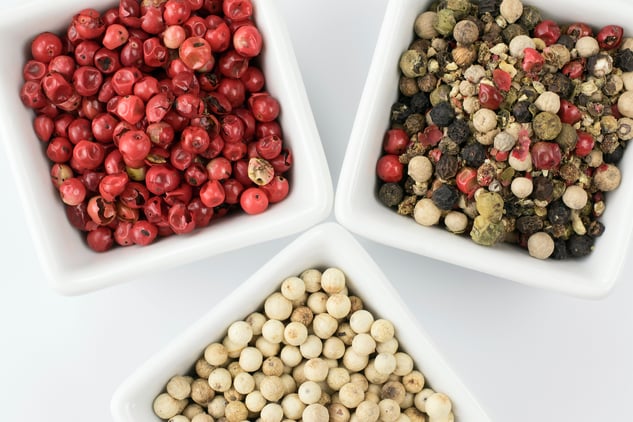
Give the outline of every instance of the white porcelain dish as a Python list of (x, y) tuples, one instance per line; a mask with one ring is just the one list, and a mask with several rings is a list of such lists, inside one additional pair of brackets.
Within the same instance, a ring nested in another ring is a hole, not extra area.
[(466, 387), (444, 359), (378, 266), (350, 233), (336, 223), (324, 223), (311, 229), (292, 242), (219, 304), (145, 363), (123, 382), (113, 395), (111, 406), (112, 414), (116, 422), (147, 422), (160, 420), (153, 414), (152, 405), (153, 399), (160, 393), (171, 376), (188, 372), (209, 343), (220, 340), (231, 323), (260, 308), (267, 296), (278, 289), (283, 279), (291, 275), (296, 275), (308, 268), (338, 267), (347, 274), (349, 291), (361, 297), (366, 307), (377, 316), (391, 320), (394, 324), (401, 347), (411, 355), (419, 369), (425, 374), (428, 384), (437, 391), (442, 391), (449, 395), (453, 401), (456, 420), (474, 422), (491, 421)]
[[(376, 193), (375, 166), (380, 155), (383, 137), (388, 125), (390, 107), (397, 98), (399, 72), (397, 63), (401, 54), (413, 38), (413, 23), (417, 15), (429, 7), (430, 1), (410, 0), (393, 0), (388, 4), (370, 68), (353, 127), (336, 191), (335, 214), (338, 221), (352, 232), (384, 244), (523, 284), (586, 298), (600, 298), (608, 294), (618, 279), (629, 248), (633, 226), (630, 211), (633, 207), (633, 178), (627, 176), (633, 169), (633, 154), (627, 152), (619, 165), (624, 177), (620, 187), (607, 195), (607, 209), (602, 218), (607, 230), (596, 242), (595, 250), (586, 259), (569, 261), (539, 260), (530, 257), (526, 252), (509, 245), (498, 245), (491, 248), (479, 246), (467, 238), (454, 235), (441, 228), (420, 226), (411, 218), (403, 217), (379, 203)], [(545, 16), (560, 22), (586, 21), (598, 28), (608, 24), (622, 25), (629, 36), (633, 34), (633, 25), (628, 17), (633, 15), (633, 3), (615, 0), (602, 3), (565, 0), (554, 2), (543, 0), (527, 0), (523, 3), (537, 6)]]
[(323, 220), (331, 212), (333, 188), (325, 156), (290, 39), (283, 21), (274, 2), (254, 0), (256, 22), (263, 35), (265, 45), (261, 64), (266, 76), (267, 90), (281, 102), (282, 112), (280, 118), (285, 142), (293, 151), (294, 167), (291, 171), (291, 194), (282, 202), (271, 206), (266, 212), (255, 216), (239, 215), (188, 235), (165, 238), (147, 247), (118, 248), (99, 255), (88, 249), (78, 232), (67, 223), (63, 207), (49, 179), (50, 166), (32, 129), (33, 112), (23, 106), (19, 98), (19, 90), (22, 83), (22, 68), (32, 38), (40, 32), (62, 30), (76, 12), (88, 6), (102, 11), (119, 3), (114, 0), (65, 0), (52, 2), (35, 0), (5, 10), (0, 27), (0, 48), (3, 52), (3, 70), (0, 77), (0, 111), (2, 118), (0, 132), (6, 151), (4, 162), (11, 165), (21, 198), (30, 233), (37, 250), (40, 263), (55, 290), (68, 295), (83, 293), (133, 279), (137, 276), (184, 264), (216, 254), (299, 232)]

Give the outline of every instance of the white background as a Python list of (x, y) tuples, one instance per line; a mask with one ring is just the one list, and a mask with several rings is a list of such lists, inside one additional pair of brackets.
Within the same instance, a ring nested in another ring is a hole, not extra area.
[[(631, 260), (609, 297), (599, 301), (585, 301), (534, 289), (360, 240), (394, 283), (419, 320), (495, 422), (561, 421), (590, 422), (632, 420), (629, 403), (633, 393), (633, 288)], [(122, 380), (153, 353), (215, 305), (225, 295), (293, 239), (288, 238), (248, 248), (171, 271), (154, 274), (109, 289), (78, 297), (61, 297), (48, 288), (25, 225), (13, 180), (6, 165), (0, 165), (1, 221), (0, 266), (0, 397), (2, 421), (109, 421), (110, 396)], [(280, 9), (286, 19), (335, 184), (387, 1), (315, 1), (277, 0)]]

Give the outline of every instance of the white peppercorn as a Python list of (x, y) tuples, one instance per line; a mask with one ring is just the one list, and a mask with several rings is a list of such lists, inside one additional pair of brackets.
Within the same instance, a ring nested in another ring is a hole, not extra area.
[(268, 376), (281, 376), (284, 372), (284, 365), (280, 358), (276, 356), (267, 357), (262, 363), (261, 369), (264, 374)]
[(244, 395), (240, 393), (233, 387), (230, 388), (230, 389), (223, 393), (224, 398), (229, 402), (236, 401), (242, 401), (244, 397)]
[(519, 0), (503, 0), (499, 7), (499, 11), (502, 17), (509, 23), (514, 23), (520, 18), (523, 13), (523, 3)]
[(349, 411), (343, 404), (339, 403), (333, 403), (328, 406), (329, 418), (329, 422), (348, 422), (351, 416)]
[(399, 345), (398, 340), (394, 337), (392, 337), (392, 338), (386, 341), (377, 344), (376, 349), (377, 353), (387, 353), (394, 354), (397, 352)]
[(434, 203), (431, 198), (423, 198), (416, 202), (414, 209), (414, 218), (417, 223), (423, 226), (432, 226), (438, 224), (440, 220), (442, 212)]
[(482, 133), (490, 132), (497, 127), (497, 117), (496, 113), (492, 110), (486, 108), (482, 108), (475, 112), (472, 122), (475, 130)]
[(410, 392), (406, 392), (404, 398), (400, 404), (401, 409), (405, 409), (413, 407), (414, 394)]
[(544, 232), (538, 232), (531, 235), (528, 239), (527, 246), (529, 254), (533, 257), (539, 259), (545, 259), (549, 257), (553, 253), (554, 249), (554, 242), (550, 235)]
[(290, 322), (285, 326), (283, 333), (283, 338), (286, 343), (293, 346), (298, 346), (305, 342), (308, 336), (308, 330), (306, 326), (298, 322)]
[(358, 404), (355, 413), (361, 421), (370, 422), (376, 422), (380, 417), (380, 409), (377, 403), (370, 401), (365, 400)]
[(464, 232), (468, 225), (468, 217), (463, 213), (459, 211), (450, 211), (444, 218), (444, 224), (449, 231), (456, 234), (460, 234)]
[(390, 373), (383, 373), (376, 370), (375, 364), (375, 360), (371, 360), (367, 365), (364, 370), (364, 374), (368, 381), (374, 385), (379, 385), (386, 382), (389, 379)]
[(327, 313), (322, 313), (315, 316), (313, 322), (312, 326), (314, 334), (322, 339), (326, 339), (332, 336), (336, 331), (338, 327), (338, 322), (334, 317)]
[(401, 382), (397, 381), (390, 381), (383, 384), (381, 391), (381, 399), (391, 399), (395, 401), (398, 405), (398, 406), (402, 408), (402, 403), (405, 399), (406, 395), (406, 391), (404, 386)]
[(393, 324), (389, 321), (385, 319), (376, 319), (372, 324), (370, 329), (370, 333), (373, 338), (378, 342), (384, 342), (389, 340), (394, 337), (395, 331)]
[(597, 189), (602, 191), (607, 192), (611, 191), (615, 189), (620, 185), (621, 179), (621, 173), (619, 169), (615, 165), (611, 164), (604, 164), (596, 169), (594, 173), (594, 177), (593, 181), (594, 185)]
[(560, 99), (559, 95), (550, 91), (546, 91), (541, 93), (534, 102), (534, 104), (538, 110), (552, 113), (557, 114), (560, 108)]
[(352, 342), (352, 349), (357, 353), (361, 355), (369, 355), (375, 352), (376, 346), (376, 342), (372, 336), (366, 333), (360, 333), (355, 336)]
[(505, 152), (510, 151), (515, 145), (517, 141), (517, 138), (507, 131), (505, 130), (496, 134), (493, 141), (494, 148), (500, 151)]
[(280, 376), (280, 378), (284, 386), (285, 395), (286, 394), (297, 393), (297, 384), (295, 380), (290, 373), (284, 373), (284, 374)]
[(261, 410), (260, 416), (261, 422), (281, 422), (284, 416), (283, 409), (280, 404), (274, 403), (269, 403), (264, 406)]
[(222, 392), (226, 391), (231, 387), (232, 383), (232, 379), (230, 374), (228, 370), (224, 368), (215, 368), (210, 375), (208, 382), (210, 386), (214, 391), (218, 392)]
[(626, 117), (633, 118), (633, 91), (626, 91), (622, 93), (618, 99), (617, 105), (619, 113)]
[(291, 315), (290, 320), (292, 322), (298, 322), (306, 326), (308, 326), (312, 323), (314, 314), (311, 309), (307, 306), (299, 306), (294, 309)]
[(449, 398), (446, 394), (440, 392), (436, 392), (427, 398), (425, 406), (425, 411), (431, 419), (438, 419), (447, 417), (451, 411), (452, 407), (452, 404)]
[(604, 155), (602, 151), (598, 149), (593, 149), (584, 159), (588, 166), (594, 168), (598, 167), (604, 163)]
[(403, 376), (409, 374), (413, 370), (414, 364), (413, 360), (409, 354), (402, 352), (398, 352), (394, 354), (396, 361), (396, 367), (393, 373), (398, 376)]
[(303, 422), (328, 422), (329, 418), (329, 413), (326, 407), (321, 404), (316, 403), (308, 405), (303, 411), (302, 418)]
[(195, 372), (198, 377), (204, 378), (208, 378), (208, 377), (211, 372), (211, 371), (216, 367), (208, 363), (204, 357), (197, 360), (194, 366)]
[(363, 401), (364, 397), (364, 392), (358, 384), (350, 382), (342, 386), (339, 392), (339, 399), (344, 406), (351, 409), (355, 408)]
[(182, 400), (188, 398), (191, 392), (191, 382), (194, 380), (190, 377), (176, 375), (169, 380), (166, 386), (166, 390), (169, 395), (178, 400)]
[(388, 422), (395, 422), (400, 415), (400, 408), (394, 400), (390, 399), (382, 399), (378, 404), (380, 412), (380, 417), (381, 421)]
[(337, 319), (347, 316), (350, 311), (351, 307), (351, 302), (348, 295), (337, 293), (330, 295), (326, 302), (326, 310), (328, 314)]
[(331, 295), (340, 292), (345, 288), (346, 282), (345, 274), (339, 269), (334, 267), (330, 267), (323, 272), (321, 279), (321, 288), (327, 293)]
[(225, 416), (225, 410), (228, 403), (226, 399), (222, 396), (216, 396), (209, 404), (207, 408), (208, 414), (217, 419)]
[(475, 114), (481, 107), (478, 97), (474, 96), (472, 96), (464, 98), (462, 105), (463, 110), (466, 114), (471, 115)]
[(190, 396), (193, 401), (198, 404), (202, 406), (207, 406), (211, 400), (215, 397), (215, 392), (209, 384), (207, 379), (198, 378), (191, 383), (191, 391)]
[(196, 403), (190, 403), (183, 409), (182, 414), (184, 416), (189, 420), (193, 419), (194, 416), (201, 413), (204, 413), (204, 410), (201, 405), (200, 405)]
[(564, 194), (563, 192), (562, 200), (565, 205), (571, 209), (576, 210), (580, 210), (587, 204), (588, 200), (588, 195), (586, 191), (581, 187), (577, 185), (571, 185), (566, 188)]
[(281, 348), (280, 343), (274, 343), (269, 341), (262, 336), (257, 338), (255, 343), (255, 347), (262, 353), (263, 357), (276, 356)]
[(510, 55), (518, 59), (522, 59), (524, 56), (524, 51), (526, 48), (530, 48), (534, 49), (536, 46), (534, 39), (526, 35), (518, 35), (513, 37), (508, 46)]
[(244, 371), (249, 372), (253, 372), (257, 371), (262, 366), (263, 356), (260, 350), (255, 347), (245, 347), (241, 352), (239, 358), (239, 365)]
[(373, 315), (368, 311), (363, 309), (352, 313), (349, 319), (349, 325), (353, 331), (359, 334), (364, 333), (368, 333), (374, 320)]
[(339, 367), (335, 367), (330, 369), (327, 376), (326, 381), (327, 386), (334, 391), (338, 391), (342, 386), (350, 381), (350, 375), (348, 370), (344, 368)]
[(311, 381), (318, 382), (325, 381), (329, 370), (329, 367), (326, 361), (318, 357), (310, 359), (305, 363), (304, 368), (304, 374), (306, 378)]
[(284, 416), (287, 418), (296, 420), (300, 419), (305, 408), (305, 404), (301, 401), (297, 393), (293, 393), (287, 395), (282, 399), (281, 404)]
[(393, 373), (396, 368), (396, 364), (397, 364), (395, 355), (386, 353), (380, 353), (375, 356), (374, 362), (374, 366), (377, 372), (385, 375), (389, 375)]
[(190, 418), (189, 418), (182, 414), (179, 414), (169, 419), (168, 422), (190, 422)]
[(205, 348), (204, 355), (204, 359), (211, 365), (216, 366), (220, 366), (224, 364), (228, 359), (228, 353), (226, 349), (223, 344), (219, 343), (212, 343)]
[(191, 420), (191, 422), (214, 422), (214, 420), (212, 416), (206, 413), (202, 413), (195, 415)]
[(225, 408), (225, 416), (228, 422), (240, 422), (247, 419), (248, 415), (248, 411), (244, 403), (240, 401), (230, 401)]
[(254, 412), (259, 412), (263, 409), (266, 404), (266, 400), (263, 396), (260, 391), (255, 390), (247, 394), (244, 401), (246, 406), (249, 411)]
[(187, 404), (187, 400), (179, 400), (174, 398), (167, 393), (161, 393), (154, 399), (153, 404), (153, 411), (159, 418), (164, 419), (170, 419), (178, 414), (184, 409)]
[(253, 391), (255, 387), (255, 383), (254, 379), (250, 373), (246, 372), (241, 372), (234, 377), (233, 382), (233, 387), (238, 393), (246, 395)]
[(263, 325), (262, 330), (262, 337), (268, 341), (272, 343), (281, 343), (284, 339), (284, 332), (285, 328), (284, 324), (280, 321), (276, 319), (270, 319)]
[(318, 314), (326, 312), (326, 304), (328, 295), (323, 292), (316, 292), (311, 294), (308, 298), (307, 303), (308, 308), (314, 313), (312, 314)]
[(478, 84), (486, 75), (486, 71), (483, 66), (477, 64), (473, 64), (465, 70), (463, 75), (465, 80), (473, 84)]
[(579, 38), (576, 42), (575, 48), (577, 52), (579, 57), (586, 58), (590, 57), (597, 54), (600, 50), (599, 44), (595, 38), (590, 36), (584, 36)]
[(330, 337), (323, 342), (323, 346), (322, 351), (323, 356), (328, 359), (339, 359), (344, 355), (345, 351), (345, 345), (342, 340), (336, 337)]
[(245, 321), (236, 321), (229, 326), (227, 333), (228, 338), (236, 345), (245, 346), (249, 343), (253, 336), (252, 326)]
[(435, 29), (438, 19), (437, 13), (432, 11), (425, 11), (417, 16), (414, 23), (414, 30), (418, 37), (430, 40), (439, 35)]
[(407, 172), (410, 177), (415, 181), (419, 183), (424, 183), (430, 180), (433, 174), (433, 166), (430, 160), (426, 156), (418, 155), (411, 158), (408, 163)]
[(319, 270), (312, 268), (313, 269), (308, 269), (304, 271), (300, 274), (300, 278), (304, 281), (305, 285), (306, 292), (311, 293), (318, 292), (321, 288), (321, 278), (322, 274)]
[(323, 344), (321, 339), (315, 335), (310, 334), (304, 343), (299, 346), (302, 356), (307, 359), (319, 357), (323, 349)]
[(261, 335), (261, 331), (262, 327), (267, 320), (266, 316), (258, 312), (252, 312), (245, 320), (251, 327), (252, 333), (256, 336)]
[(425, 382), (425, 377), (419, 370), (414, 370), (409, 373), (403, 376), (402, 382), (407, 392), (415, 394), (419, 393), (424, 388)]
[(287, 319), (291, 315), (293, 307), (292, 306), (292, 302), (286, 298), (279, 292), (275, 292), (268, 297), (265, 301), (264, 306), (264, 311), (267, 317), (271, 319), (283, 320)]
[(229, 337), (225, 337), (222, 341), (222, 345), (223, 345), (227, 353), (227, 357), (233, 359), (239, 356), (239, 355), (241, 351), (245, 346), (240, 344), (234, 343)]
[(313, 381), (305, 381), (299, 385), (298, 390), (298, 395), (300, 400), (307, 405), (316, 403), (320, 400), (322, 390), (319, 384)]
[(285, 345), (281, 350), (280, 354), (280, 358), (285, 366), (293, 368), (301, 362), (303, 358), (299, 349), (297, 346)]
[(511, 181), (511, 190), (515, 197), (522, 199), (526, 198), (532, 194), (533, 188), (533, 183), (531, 179), (524, 177), (517, 177)]
[(287, 278), (282, 282), (280, 290), (282, 295), (288, 299), (292, 301), (299, 299), (306, 292), (306, 287), (304, 281), (300, 278), (296, 276), (292, 276)]
[(348, 348), (345, 353), (343, 357), (343, 366), (351, 372), (360, 372), (366, 367), (369, 360), (367, 355), (360, 355), (355, 352), (350, 348)]
[(280, 377), (276, 376), (265, 376), (262, 380), (260, 386), (260, 390), (265, 399), (269, 401), (275, 402), (281, 399), (285, 392), (285, 387)]

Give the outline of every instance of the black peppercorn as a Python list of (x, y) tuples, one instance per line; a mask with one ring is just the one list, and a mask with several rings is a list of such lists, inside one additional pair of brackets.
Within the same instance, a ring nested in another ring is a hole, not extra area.
[(528, 236), (542, 230), (544, 225), (542, 219), (534, 214), (530, 216), (522, 216), (516, 220), (516, 227), (518, 231)]
[(471, 135), (471, 131), (469, 125), (467, 121), (462, 119), (456, 119), (449, 125), (447, 129), (447, 133), (448, 137), (452, 139), (456, 144), (460, 145), (468, 140)]
[(448, 180), (456, 176), (457, 172), (459, 169), (459, 159), (455, 155), (443, 154), (435, 165), (435, 173), (437, 177), (443, 180)]
[(512, 109), (512, 113), (518, 123), (527, 123), (531, 122), (537, 110), (535, 106), (531, 102), (524, 100), (515, 103)]
[(416, 133), (420, 132), (424, 129), (425, 123), (425, 117), (421, 114), (417, 113), (413, 113), (408, 116), (404, 122), (403, 126), (408, 135), (411, 136)]
[(399, 184), (395, 183), (384, 183), (380, 188), (378, 193), (379, 199), (383, 204), (389, 207), (393, 207), (398, 205), (402, 200), (404, 195), (403, 188)]
[(428, 94), (424, 92), (416, 92), (411, 98), (410, 103), (410, 107), (413, 113), (425, 113), (430, 106), (431, 105)]
[(533, 188), (532, 197), (537, 200), (546, 201), (550, 201), (552, 197), (553, 193), (553, 183), (547, 177), (543, 176), (537, 176), (533, 178)]
[(554, 239), (554, 250), (550, 258), (557, 260), (565, 260), (569, 258), (569, 253), (567, 247), (567, 242), (563, 239)]
[(433, 202), (436, 206), (442, 210), (450, 210), (456, 205), (459, 198), (459, 195), (456, 188), (452, 186), (446, 184), (442, 184), (439, 188), (434, 191), (431, 198)]
[(479, 3), (478, 13), (479, 15), (480, 16), (486, 13), (494, 14), (499, 6), (500, 2), (499, 0), (480, 0)]
[(543, 76), (543, 82), (548, 91), (554, 92), (563, 98), (569, 98), (573, 94), (574, 86), (570, 78), (559, 72), (554, 73), (549, 73)]
[(504, 201), (504, 205), (505, 215), (509, 217), (513, 217), (518, 218), (522, 216), (534, 214), (534, 205), (518, 199), (514, 198), (509, 200)]
[(595, 220), (590, 222), (587, 229), (587, 234), (593, 238), (601, 236), (604, 232), (605, 231), (605, 227), (603, 223), (597, 220)]
[(502, 30), (502, 36), (505, 43), (509, 44), (511, 40), (520, 35), (529, 35), (528, 30), (521, 25), (516, 23), (514, 23), (509, 25)]
[(568, 239), (567, 244), (567, 248), (571, 256), (576, 257), (581, 257), (585, 256), (589, 254), (593, 248), (594, 240), (593, 238), (587, 235), (580, 235), (574, 234)]
[(412, 112), (409, 106), (402, 102), (397, 102), (392, 105), (391, 110), (391, 122), (402, 124), (406, 119)]
[(627, 48), (617, 52), (615, 56), (615, 65), (623, 70), (623, 71), (628, 72), (633, 71), (633, 51)]
[(576, 41), (574, 38), (567, 34), (562, 34), (557, 41), (557, 44), (561, 44), (569, 50), (571, 50), (575, 47)]
[(538, 23), (542, 21), (542, 17), (540, 12), (538, 8), (528, 5), (523, 6), (523, 11), (519, 21), (522, 26), (528, 30), (532, 30)]
[(571, 216), (571, 211), (560, 199), (552, 202), (548, 207), (547, 217), (551, 224), (559, 224), (563, 225), (569, 223)]
[(611, 152), (607, 153), (603, 153), (603, 161), (608, 164), (616, 164), (620, 161), (623, 156), (624, 152), (624, 148), (622, 146), (618, 146)]
[(462, 149), (461, 153), (461, 157), (464, 161), (467, 166), (477, 168), (483, 164), (486, 158), (486, 149), (481, 143), (476, 142), (467, 145)]
[(430, 113), (430, 117), (434, 124), (440, 127), (445, 127), (450, 125), (453, 121), (455, 117), (455, 113), (451, 105), (447, 102), (440, 102), (431, 109)]

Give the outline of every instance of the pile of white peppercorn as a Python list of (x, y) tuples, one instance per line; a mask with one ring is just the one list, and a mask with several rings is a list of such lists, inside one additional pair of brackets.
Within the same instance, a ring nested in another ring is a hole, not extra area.
[(388, 320), (377, 318), (365, 308), (361, 298), (349, 294), (344, 273), (339, 268), (331, 267), (323, 271), (313, 268), (305, 270), (298, 276), (290, 276), (283, 281), (279, 290), (268, 296), (261, 309), (230, 325), (222, 340), (209, 344), (195, 364), (190, 374), (171, 376), (164, 390), (153, 402), (154, 413), (160, 418), (172, 422), (239, 422), (246, 421), (273, 422), (291, 421), (318, 422), (372, 422), (376, 421), (399, 422), (453, 422), (454, 418), (450, 397), (427, 387), (424, 375), (417, 369), (411, 357), (400, 349), (394, 325)]
[(439, 0), (415, 19), (414, 38), (400, 57), (399, 97), (390, 110), (390, 125), (384, 137), (382, 154), (377, 163), (377, 195), (381, 202), (424, 226), (442, 226), (452, 233), (468, 235), (476, 244), (491, 246), (503, 242), (519, 245), (536, 258), (568, 259), (586, 256), (593, 250), (595, 240), (606, 230), (600, 219), (605, 210), (605, 194), (620, 186), (621, 174), (618, 165), (627, 143), (633, 136), (633, 38), (625, 38), (622, 27), (613, 24), (596, 29), (583, 22), (558, 23), (543, 17), (538, 9), (516, 0)]

